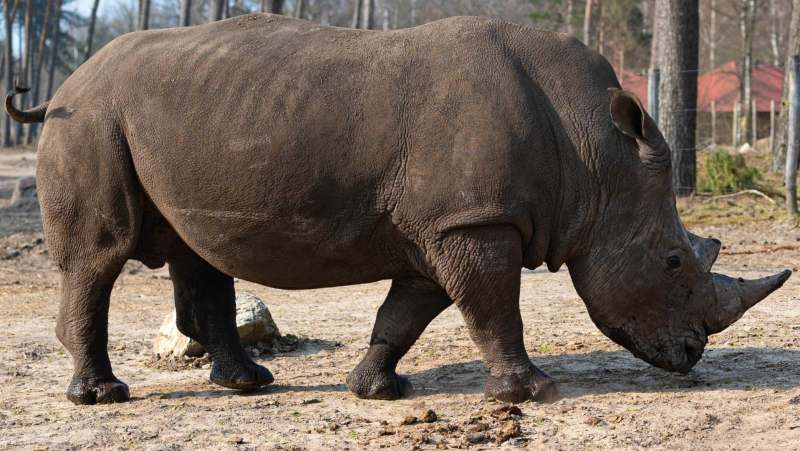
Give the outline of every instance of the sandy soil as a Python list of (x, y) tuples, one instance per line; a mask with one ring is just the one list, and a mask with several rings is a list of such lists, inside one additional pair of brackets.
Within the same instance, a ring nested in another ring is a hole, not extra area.
[[(274, 372), (276, 383), (256, 393), (239, 393), (210, 384), (207, 370), (176, 364), (173, 372), (153, 364), (152, 341), (164, 317), (172, 308), (172, 287), (165, 270), (151, 271), (130, 263), (113, 291), (110, 318), (110, 352), (116, 375), (129, 384), (133, 399), (126, 404), (75, 407), (63, 396), (72, 372), (71, 359), (53, 334), (58, 302), (58, 276), (47, 254), (37, 209), (7, 206), (15, 179), (34, 172), (35, 154), (3, 151), (0, 155), (0, 307), (0, 449), (246, 449), (489, 448), (500, 447), (543, 449), (800, 449), (800, 276), (796, 275), (780, 290), (746, 314), (737, 324), (711, 339), (703, 359), (688, 376), (674, 375), (647, 365), (601, 335), (590, 320), (564, 269), (554, 274), (541, 270), (523, 272), (521, 301), (527, 349), (535, 363), (560, 382), (565, 398), (552, 405), (521, 404), (521, 416), (496, 411), (502, 405), (483, 400), (482, 392), (487, 373), (456, 309), (451, 308), (434, 321), (397, 370), (408, 375), (418, 391), (412, 398), (393, 402), (359, 400), (348, 393), (343, 380), (365, 352), (374, 317), (390, 285), (386, 282), (343, 288), (287, 292), (239, 281), (237, 289), (255, 292), (269, 307), (283, 333), (299, 336), (298, 345), (284, 347), (256, 359)], [(730, 252), (800, 244), (800, 231), (787, 222), (767, 221), (734, 226), (698, 226), (692, 231), (721, 239)], [(715, 270), (749, 279), (800, 265), (800, 251), (782, 250), (771, 253), (720, 256)], [(405, 416), (420, 416), (429, 408), (437, 413), (438, 422), (399, 425)]]

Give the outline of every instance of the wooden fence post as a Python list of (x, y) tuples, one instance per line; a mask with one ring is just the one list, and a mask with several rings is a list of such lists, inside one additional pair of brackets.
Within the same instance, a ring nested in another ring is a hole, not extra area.
[(660, 78), (660, 69), (653, 69), (649, 71), (648, 80), (648, 104), (649, 114), (657, 126), (659, 122), (659, 103), (658, 94)]
[(798, 154), (800, 151), (800, 55), (794, 55), (789, 60), (790, 81), (789, 90), (787, 157), (785, 171), (786, 201), (787, 209), (790, 215), (796, 214), (798, 210), (797, 203), (797, 186)]
[(733, 122), (732, 133), (733, 131), (732, 145), (735, 147), (739, 145), (739, 140), (740, 132), (739, 130), (740, 126), (741, 106), (741, 102), (737, 100), (734, 106), (733, 113), (732, 111)]
[(712, 100), (710, 105), (711, 109), (711, 127), (712, 133), (711, 142), (712, 146), (716, 146), (716, 111), (715, 102), (716, 101)]
[(775, 101), (771, 99), (770, 104), (770, 126), (769, 143), (769, 147), (771, 152), (774, 147), (775, 135)]
[(755, 99), (753, 99), (751, 107), (752, 115), (752, 148), (755, 150), (757, 147), (757, 104)]

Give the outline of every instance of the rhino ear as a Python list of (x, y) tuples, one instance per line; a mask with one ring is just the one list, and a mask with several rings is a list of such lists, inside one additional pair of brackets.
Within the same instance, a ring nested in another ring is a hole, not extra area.
[(614, 88), (608, 88), (611, 98), (611, 108), (610, 108), (612, 119), (617, 128), (625, 134), (638, 140), (649, 141), (655, 138), (659, 135), (656, 125), (652, 119), (645, 111), (636, 95), (632, 92)]

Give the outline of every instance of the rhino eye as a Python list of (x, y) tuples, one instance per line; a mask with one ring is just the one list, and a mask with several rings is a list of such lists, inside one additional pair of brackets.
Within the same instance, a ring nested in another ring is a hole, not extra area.
[(667, 269), (672, 270), (679, 268), (681, 266), (681, 262), (679, 257), (675, 256), (669, 256), (666, 261), (667, 265)]

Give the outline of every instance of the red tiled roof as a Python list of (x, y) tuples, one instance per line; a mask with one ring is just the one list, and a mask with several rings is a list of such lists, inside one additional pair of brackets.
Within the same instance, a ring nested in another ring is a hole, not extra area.
[[(732, 112), (738, 96), (739, 83), (738, 74), (739, 63), (731, 61), (699, 77), (698, 82), (698, 108), (709, 112), (711, 100), (715, 100), (715, 107), (718, 112)], [(753, 65), (752, 93), (758, 112), (769, 112), (770, 101), (774, 99), (776, 111), (780, 111), (780, 99), (784, 76), (783, 72), (774, 66), (760, 61)]]
[[(647, 98), (648, 78), (630, 69), (624, 69), (620, 81), (623, 89), (631, 91), (639, 98), (643, 106), (647, 111)], [(620, 74), (616, 75), (620, 78)]]
[[(739, 80), (737, 74), (739, 63), (732, 61), (716, 69), (701, 76), (698, 80), (698, 108), (710, 112), (710, 102), (714, 99), (717, 112), (732, 112), (738, 95)], [(770, 64), (759, 62), (753, 65), (753, 97), (759, 112), (769, 112), (770, 100), (774, 100), (776, 111), (780, 111), (780, 99), (783, 80), (783, 71)], [(631, 69), (624, 69), (620, 80), (623, 88), (634, 92), (641, 101), (643, 106), (647, 109), (647, 92), (648, 78)]]

